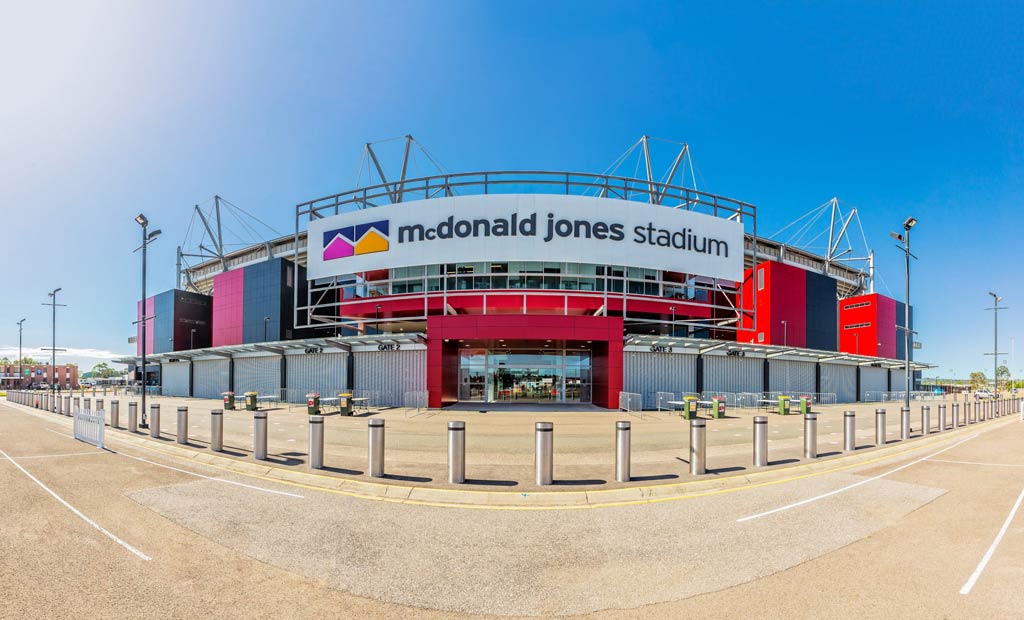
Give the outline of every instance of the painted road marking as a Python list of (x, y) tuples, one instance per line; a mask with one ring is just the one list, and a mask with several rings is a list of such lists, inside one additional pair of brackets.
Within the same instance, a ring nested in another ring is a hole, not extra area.
[(975, 434), (947, 447), (926, 456), (883, 473), (829, 492), (763, 512), (737, 519), (737, 522), (745, 522), (785, 511), (818, 501), (844, 492), (882, 478), (912, 466), (958, 446), (978, 436)]
[(1024, 467), (1024, 464), (1014, 464), (992, 463), (953, 460), (931, 459), (935, 462), (970, 465), (989, 466), (1012, 467)]
[(19, 469), (23, 473), (72, 512), (93, 527), (138, 557), (149, 562), (152, 558), (141, 551), (130, 545), (82, 513), (36, 478), (2, 450), (0, 450), (0, 455), (2, 455)]
[(970, 577), (961, 589), (959, 594), (964, 595), (969, 594), (990, 560), (1005, 534), (1009, 526), (1021, 505), (1024, 500), (1024, 488), (1020, 494), (997, 535), (989, 548)]
[(108, 452), (103, 450), (98, 450), (90, 452), (71, 453), (61, 454), (31, 455), (12, 457), (17, 460), (47, 458), (52, 458), (76, 456), (95, 455), (99, 455), (108, 454)]

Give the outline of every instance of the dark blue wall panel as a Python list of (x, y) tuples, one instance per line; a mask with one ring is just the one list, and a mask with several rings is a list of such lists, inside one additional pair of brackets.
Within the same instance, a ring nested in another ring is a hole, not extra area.
[(836, 280), (825, 275), (807, 271), (806, 276), (805, 298), (806, 324), (806, 348), (833, 351), (838, 350), (837, 341), (838, 304), (837, 297), (837, 284)]

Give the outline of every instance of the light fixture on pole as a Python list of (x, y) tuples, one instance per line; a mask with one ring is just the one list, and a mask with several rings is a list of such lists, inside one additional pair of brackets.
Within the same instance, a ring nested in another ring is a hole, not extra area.
[(376, 304), (375, 309), (375, 329), (377, 334), (381, 333), (379, 326), (379, 317), (382, 306), (381, 304)]
[(149, 233), (148, 228), (149, 220), (141, 213), (133, 219), (142, 227), (142, 245), (135, 251), (142, 250), (142, 277), (141, 281), (142, 287), (142, 307), (140, 319), (136, 323), (141, 323), (141, 404), (142, 412), (140, 428), (148, 428), (146, 402), (147, 384), (146, 375), (146, 349), (147, 345), (146, 330), (146, 322), (153, 317), (147, 316), (146, 307), (146, 287), (147, 253), (148, 244), (156, 239), (163, 232), (159, 229)]
[(19, 329), (19, 343), (18, 366), (18, 380), (17, 387), (21, 388), (23, 383), (22, 352), (22, 340), (23, 324), (27, 318), (23, 318), (17, 322)]
[(998, 356), (1005, 354), (998, 351), (998, 310), (1009, 309), (998, 305), (1004, 299), (993, 291), (988, 293), (993, 299), (993, 307), (985, 310), (992, 310), (994, 319), (994, 335), (993, 352), (988, 354), (993, 356), (994, 372), (993, 378), (994, 392), (995, 396), (998, 397)]
[(676, 334), (676, 329), (675, 325), (676, 319), (676, 306), (670, 306), (671, 318), (671, 335), (674, 337)]
[(46, 305), (51, 306), (52, 314), (52, 331), (51, 364), (48, 378), (49, 382), (48, 388), (52, 391), (56, 391), (56, 375), (55, 354), (58, 350), (55, 345), (56, 313), (56, 307), (63, 307), (67, 305), (63, 304), (56, 304), (56, 295), (63, 289), (59, 287), (48, 293), (48, 297), (52, 300), (49, 302), (45, 302), (41, 305)]
[(889, 234), (900, 243), (899, 248), (905, 253), (905, 280), (904, 323), (903, 327), (905, 340), (904, 362), (905, 366), (905, 386), (904, 407), (909, 409), (910, 405), (911, 380), (910, 369), (910, 358), (912, 346), (912, 337), (913, 331), (910, 324), (910, 258), (915, 258), (910, 251), (910, 230), (917, 224), (918, 220), (911, 216), (904, 221), (902, 234), (893, 232)]

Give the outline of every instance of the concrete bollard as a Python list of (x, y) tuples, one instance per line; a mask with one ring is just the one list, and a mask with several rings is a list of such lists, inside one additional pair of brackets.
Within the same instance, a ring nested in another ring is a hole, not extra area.
[(267, 454), (267, 412), (263, 411), (256, 411), (253, 415), (254, 432), (253, 433), (253, 450), (254, 458), (258, 460), (266, 460)]
[(104, 399), (97, 399), (96, 402), (96, 410), (97, 412), (102, 411), (104, 411)]
[(551, 485), (553, 481), (553, 423), (547, 422), (536, 422), (535, 427), (535, 483), (540, 486)]
[(119, 401), (115, 399), (111, 401), (110, 406), (110, 428), (119, 428)]
[(84, 398), (83, 401), (84, 409), (87, 410), (91, 411), (91, 398)]
[(385, 421), (382, 419), (372, 419), (368, 421), (368, 464), (369, 476), (379, 478), (384, 477), (385, 465)]
[(129, 402), (128, 409), (128, 431), (132, 433), (138, 433), (138, 404), (135, 402)]
[(451, 421), (447, 423), (448, 451), (448, 482), (454, 484), (461, 484), (465, 482), (465, 421)]
[(764, 467), (768, 465), (768, 446), (767, 442), (768, 434), (768, 416), (755, 416), (753, 420), (753, 463), (755, 467)]
[(844, 450), (849, 452), (856, 451), (856, 416), (854, 411), (844, 411)]
[(818, 455), (817, 450), (817, 413), (807, 413), (804, 417), (804, 456), (808, 459), (816, 459)]
[(875, 410), (875, 440), (876, 446), (884, 446), (886, 443), (886, 425), (885, 427), (886, 409), (880, 408)]
[(160, 438), (160, 404), (152, 404), (150, 407), (149, 432), (150, 436), (154, 438)]
[(222, 410), (215, 409), (211, 411), (211, 438), (210, 447), (212, 451), (223, 452), (223, 419)]
[(938, 432), (943, 432), (946, 430), (947, 418), (947, 408), (945, 404), (940, 404), (938, 408), (939, 414), (939, 419)]
[(910, 436), (910, 408), (906, 407), (901, 407), (900, 414), (901, 412), (901, 440), (908, 440)]
[(312, 415), (308, 416), (309, 426), (309, 465), (311, 469), (323, 469), (324, 432), (324, 417), (320, 415)]
[(955, 429), (959, 428), (959, 416), (960, 410), (959, 403), (952, 403), (952, 428)]
[(188, 410), (187, 406), (177, 406), (177, 433), (176, 440), (178, 444), (184, 445), (188, 443)]
[(617, 482), (629, 482), (631, 473), (630, 469), (631, 451), (631, 423), (628, 421), (616, 421), (616, 464), (615, 469)]
[(690, 471), (692, 475), (703, 475), (706, 471), (706, 420), (699, 418), (690, 419)]
[(73, 415), (75, 411), (76, 411), (80, 409), (80, 397), (74, 397), (73, 400), (73, 408), (69, 413), (69, 415)]
[(930, 434), (930, 406), (923, 406), (921, 411), (922, 419), (922, 435), (924, 436)]

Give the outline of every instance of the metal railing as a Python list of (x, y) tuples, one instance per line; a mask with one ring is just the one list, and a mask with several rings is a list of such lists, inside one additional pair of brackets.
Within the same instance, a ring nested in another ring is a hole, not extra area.
[[(861, 402), (896, 402), (905, 400), (906, 391), (866, 391)], [(942, 396), (929, 391), (910, 391), (910, 400), (915, 401), (941, 400)]]
[(428, 408), (429, 398), (429, 391), (408, 391), (403, 394), (402, 405), (406, 411), (406, 417), (410, 417), (424, 412)]
[(74, 413), (73, 430), (74, 438), (94, 445), (100, 448), (104, 448), (105, 414), (104, 410), (98, 410), (94, 412), (88, 409), (84, 409), (76, 408)]
[(800, 397), (811, 397), (811, 405), (834, 405), (838, 403), (837, 394), (833, 393), (825, 393), (801, 391), (771, 391), (763, 392), (762, 396), (764, 400), (775, 400), (780, 396), (788, 396), (794, 402), (798, 401)]

